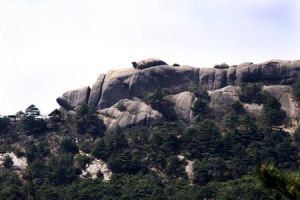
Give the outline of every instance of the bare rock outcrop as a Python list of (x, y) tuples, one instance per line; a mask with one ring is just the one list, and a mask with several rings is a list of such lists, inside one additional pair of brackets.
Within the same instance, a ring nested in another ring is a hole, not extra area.
[(198, 87), (199, 73), (199, 69), (188, 66), (183, 66), (177, 67), (167, 66), (161, 66), (153, 67), (143, 70), (138, 70), (132, 77), (130, 83), (130, 96), (132, 97), (136, 96), (137, 97), (141, 97), (146, 92), (153, 92), (158, 89), (162, 89), (165, 88), (169, 90), (173, 93), (177, 93), (185, 91), (192, 87)]
[(227, 85), (226, 70), (222, 69), (210, 68), (200, 68), (199, 73), (199, 80), (198, 87), (202, 89), (203, 90), (212, 90), (221, 88), (226, 86)]
[(101, 97), (102, 92), (102, 88), (104, 81), (106, 75), (104, 74), (100, 74), (96, 81), (92, 87), (89, 98), (88, 103), (91, 106), (97, 106), (98, 103)]
[(157, 124), (158, 124), (164, 121), (162, 114), (161, 114), (157, 111), (151, 108), (151, 107), (140, 100), (136, 99), (134, 100), (125, 99), (121, 100), (117, 103), (109, 108), (103, 109), (99, 111), (99, 117), (103, 120), (105, 124), (108, 128), (123, 127), (129, 127), (133, 125), (145, 125), (145, 126)]
[(300, 77), (300, 60), (292, 61), (271, 60), (260, 64), (245, 63), (240, 65), (236, 68), (236, 85), (240, 85), (244, 83), (262, 82), (265, 84), (289, 84), (293, 83), (296, 79)]
[(87, 104), (90, 94), (90, 87), (86, 87), (66, 92), (62, 95), (62, 97), (57, 98), (57, 103), (67, 110), (72, 110), (76, 108), (78, 106), (82, 104)]
[(297, 116), (297, 102), (294, 100), (293, 95), (292, 89), (290, 86), (282, 85), (272, 85), (268, 86), (264, 86), (263, 90), (266, 91), (276, 98), (280, 103), (281, 105), (281, 107), (286, 113), (289, 118), (296, 118)]
[[(121, 119), (116, 120), (112, 116), (118, 118), (113, 105), (123, 99), (134, 99), (135, 97), (142, 98), (146, 92), (153, 92), (164, 89), (172, 95), (178, 94), (177, 98), (181, 98), (178, 102), (184, 101), (188, 102), (192, 99), (184, 93), (184, 97), (179, 95), (180, 93), (192, 90), (203, 91), (210, 91), (211, 95), (211, 100), (210, 104), (213, 108), (217, 106), (222, 107), (229, 105), (238, 100), (236, 89), (239, 86), (250, 83), (260, 83), (268, 86), (264, 88), (278, 99), (289, 117), (295, 116), (295, 103), (292, 102), (292, 95), (288, 85), (292, 84), (296, 80), (300, 78), (300, 60), (292, 61), (273, 60), (258, 64), (254, 64), (250, 62), (229, 66), (224, 64), (215, 68), (199, 68), (183, 65), (175, 67), (167, 65), (164, 61), (157, 59), (149, 59), (136, 63), (136, 68), (109, 71), (106, 75), (100, 75), (91, 89), (87, 87), (67, 92), (56, 100), (62, 108), (66, 110), (73, 110), (78, 106), (84, 103), (95, 106), (100, 110), (105, 110), (112, 118), (109, 123), (122, 124), (125, 119), (124, 115), (128, 115), (129, 118), (125, 125), (132, 124), (133, 116), (123, 113)], [(183, 108), (181, 103), (176, 104), (174, 99), (176, 112), (185, 119), (190, 119), (190, 112), (187, 108)], [(245, 105), (246, 109), (253, 113), (261, 110), (261, 106)], [(140, 123), (140, 119), (134, 122)], [(273, 85), (282, 85), (276, 87)]]
[(238, 101), (239, 101), (238, 93), (239, 87), (233, 86), (226, 86), (224, 88), (212, 91), (209, 92), (210, 96), (210, 107), (215, 108), (225, 108), (229, 107), (234, 103)]
[(151, 59), (146, 59), (139, 62), (132, 62), (133, 67), (136, 69), (145, 69), (151, 67), (165, 65), (167, 65), (167, 63), (159, 59), (153, 58), (149, 58)]
[(129, 98), (129, 86), (131, 78), (135, 73), (138, 70), (132, 69), (125, 69), (121, 70), (115, 70), (109, 71), (104, 80), (102, 88), (102, 92), (101, 97), (97, 105), (97, 108), (101, 109), (110, 107), (111, 106), (120, 100), (123, 99)]
[(166, 99), (174, 104), (174, 109), (178, 117), (187, 121), (192, 121), (194, 117), (193, 115), (192, 108), (193, 105), (197, 99), (195, 95), (192, 92), (187, 91), (174, 95), (167, 96)]

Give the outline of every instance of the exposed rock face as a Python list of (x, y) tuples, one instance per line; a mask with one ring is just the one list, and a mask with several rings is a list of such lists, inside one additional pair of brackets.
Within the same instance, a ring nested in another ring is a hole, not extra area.
[(263, 105), (255, 104), (245, 104), (247, 103), (243, 104), (244, 109), (248, 112), (252, 114), (254, 116), (258, 117), (260, 115), (263, 108)]
[[(164, 61), (156, 59), (148, 59), (135, 64), (137, 69), (126, 69), (109, 71), (107, 75), (100, 75), (91, 90), (87, 87), (80, 89), (67, 92), (56, 101), (66, 110), (73, 110), (82, 103), (88, 103), (96, 107), (110, 117), (106, 118), (107, 124), (119, 124), (122, 126), (127, 126), (134, 123), (140, 123), (142, 117), (136, 113), (118, 113), (113, 105), (123, 99), (132, 99), (135, 97), (142, 98), (145, 92), (153, 92), (159, 89), (165, 89), (172, 94), (177, 94), (180, 100), (174, 100), (176, 112), (185, 119), (190, 119), (190, 110), (183, 107), (184, 101), (189, 105), (193, 98), (187, 93), (179, 94), (180, 93), (193, 89), (205, 91), (211, 91), (211, 100), (210, 105), (214, 107), (219, 106), (225, 106), (231, 104), (238, 99), (235, 86), (250, 83), (261, 83), (265, 85), (281, 85), (280, 87), (270, 86), (264, 88), (281, 101), (284, 110), (287, 112), (288, 116), (295, 116), (295, 105), (292, 101), (292, 95), (289, 88), (282, 85), (288, 85), (292, 83), (300, 77), (300, 60), (292, 61), (286, 61), (274, 60), (259, 64), (254, 64), (249, 62), (234, 66), (223, 65), (219, 65), (215, 68), (196, 68), (188, 66), (181, 66), (175, 67), (167, 65)], [(245, 105), (246, 109), (254, 113), (261, 109), (261, 106)]]
[(27, 160), (25, 157), (18, 158), (13, 152), (8, 153), (0, 154), (0, 165), (1, 167), (3, 163), (3, 159), (7, 156), (11, 158), (13, 163), (13, 167), (17, 169), (15, 170), (24, 170), (26, 169), (28, 165)]
[(93, 106), (97, 106), (98, 103), (101, 97), (103, 82), (104, 84), (105, 74), (100, 74), (97, 80), (92, 87), (88, 102), (89, 105)]
[(88, 103), (88, 101), (90, 94), (90, 87), (85, 87), (76, 90), (72, 90), (67, 92), (62, 95), (62, 97), (57, 98), (57, 101), (59, 105), (60, 105), (67, 110), (71, 110), (75, 109), (79, 105)]
[(135, 100), (123, 99), (116, 104), (109, 108), (103, 109), (99, 111), (99, 117), (102, 118), (105, 124), (108, 128), (121, 127), (129, 127), (133, 125), (151, 125), (158, 124), (162, 122), (163, 122), (163, 116), (157, 111), (151, 108), (151, 107), (140, 100)]
[(151, 58), (149, 59), (143, 60), (137, 63), (135, 62), (132, 63), (134, 68), (139, 69), (145, 69), (151, 67), (165, 65), (167, 65), (167, 63), (159, 59)]
[(86, 170), (84, 172), (83, 170), (82, 176), (84, 176), (88, 174), (90, 174), (92, 179), (96, 179), (97, 177), (98, 172), (99, 172), (103, 175), (103, 179), (104, 181), (108, 181), (111, 180), (112, 174), (112, 172), (108, 167), (107, 163), (100, 159), (96, 159), (91, 162), (91, 163), (86, 166)]
[(227, 85), (226, 70), (221, 69), (209, 68), (200, 68), (199, 73), (199, 80), (198, 87), (199, 87), (203, 90), (209, 90), (218, 89), (226, 86)]
[[(286, 113), (289, 118), (296, 118), (297, 116), (297, 102), (294, 100), (291, 86), (285, 85), (272, 85), (268, 86), (264, 86), (262, 90), (267, 92), (277, 99), (280, 103), (282, 107), (282, 108)], [(210, 100), (210, 106), (214, 108), (225, 108), (232, 105), (235, 102), (239, 100), (238, 95), (239, 87), (237, 86), (228, 86), (221, 89), (212, 91), (210, 93), (211, 102)], [(264, 105), (252, 104), (245, 104), (243, 105), (246, 111), (256, 116), (257, 116), (261, 113), (263, 106)]]
[(225, 63), (221, 63), (223, 64), (215, 65), (214, 68), (219, 69), (226, 69), (230, 67)]
[(300, 60), (294, 61), (287, 61), (273, 60), (261, 64), (257, 64), (245, 63), (241, 65), (236, 68), (236, 84), (240, 85), (244, 83), (259, 82), (263, 82), (266, 84), (288, 84), (293, 83), (296, 79), (300, 77)]
[(137, 70), (133, 69), (124, 69), (122, 70), (117, 70), (109, 71), (104, 80), (104, 82), (102, 88), (102, 92), (101, 97), (97, 105), (99, 109), (107, 108), (114, 104), (120, 100), (122, 99), (129, 98), (129, 86), (131, 78)]
[(297, 104), (293, 98), (292, 88), (290, 86), (282, 85), (273, 85), (269, 86), (265, 86), (262, 90), (266, 91), (276, 98), (280, 103), (281, 105), (281, 107), (286, 113), (289, 118), (296, 118), (297, 116)]
[(132, 77), (130, 83), (130, 96), (132, 97), (136, 96), (137, 97), (142, 97), (143, 93), (148, 92), (153, 92), (157, 89), (167, 88), (173, 93), (177, 93), (185, 91), (194, 86), (197, 87), (199, 78), (199, 69), (187, 66), (176, 67), (168, 66), (157, 66), (159, 67), (154, 67), (143, 70), (137, 71)]
[(210, 94), (210, 107), (215, 108), (225, 108), (229, 107), (234, 103), (237, 101), (239, 101), (238, 92), (239, 88), (235, 86), (227, 86), (227, 87), (209, 92)]
[(167, 96), (166, 99), (174, 104), (174, 109), (176, 113), (180, 118), (185, 120), (188, 121), (192, 121), (193, 117), (194, 118), (193, 114), (192, 109), (191, 109), (194, 103), (197, 99), (195, 95), (192, 93), (188, 91), (187, 91), (174, 95)]

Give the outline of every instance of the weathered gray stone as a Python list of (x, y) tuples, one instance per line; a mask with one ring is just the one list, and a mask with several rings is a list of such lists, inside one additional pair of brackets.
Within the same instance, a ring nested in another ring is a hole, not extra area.
[(68, 110), (72, 110), (76, 108), (78, 106), (82, 104), (87, 104), (88, 102), (89, 97), (90, 93), (90, 87), (86, 86), (88, 87), (81, 88), (76, 90), (72, 90), (67, 92), (62, 95), (62, 97), (57, 98), (57, 103), (65, 109)]
[(221, 69), (209, 68), (200, 68), (199, 73), (199, 84), (198, 86), (203, 90), (209, 90), (218, 89), (226, 86), (227, 85), (226, 70)]
[(227, 84), (230, 85), (235, 85), (236, 79), (236, 67), (232, 67), (232, 66), (228, 68), (227, 71), (226, 77), (227, 79)]
[(133, 69), (124, 69), (122, 70), (117, 70), (109, 71), (105, 78), (102, 88), (102, 92), (100, 100), (97, 106), (100, 110), (101, 109), (109, 107), (117, 102), (122, 99), (129, 98), (129, 86), (130, 80), (132, 76), (137, 70)]
[(161, 66), (149, 68), (144, 70), (139, 70), (132, 76), (130, 84), (130, 96), (132, 97), (136, 96), (137, 97), (142, 97), (145, 92), (153, 92), (158, 89), (167, 88), (170, 92), (175, 93), (186, 91), (193, 87), (197, 87), (198, 79), (199, 79), (198, 74), (198, 70), (199, 69), (187, 66), (174, 67), (166, 65), (165, 66)]
[(146, 59), (139, 62), (138, 63), (134, 62), (132, 63), (134, 68), (137, 69), (145, 69), (151, 67), (165, 65), (167, 65), (167, 63), (159, 59), (151, 58), (150, 59)]
[[(300, 77), (300, 60), (294, 61), (284, 61), (274, 60), (259, 64), (247, 63), (243, 63), (235, 67), (231, 66), (227, 69), (203, 68), (196, 68), (188, 66), (181, 66), (175, 67), (166, 65), (163, 61), (156, 59), (152, 60), (146, 60), (139, 63), (141, 66), (145, 66), (146, 69), (139, 70), (133, 69), (127, 69), (110, 71), (105, 77), (101, 75), (93, 86), (90, 96), (87, 88), (81, 90), (77, 90), (65, 93), (62, 97), (57, 99), (58, 103), (67, 110), (71, 110), (80, 104), (88, 102), (91, 105), (97, 105), (98, 109), (108, 108), (122, 99), (131, 99), (135, 97), (141, 98), (147, 92), (153, 92), (159, 89), (165, 89), (172, 94), (177, 94), (186, 91), (213, 90), (217, 90), (229, 85), (235, 86), (239, 86), (243, 84), (259, 82), (266, 85), (283, 84), (290, 84)], [(211, 104), (217, 104), (213, 102), (223, 102), (228, 103), (229, 99), (235, 99), (235, 96), (231, 97), (227, 92), (216, 91), (212, 93), (212, 100)], [(218, 100), (221, 93), (222, 98), (227, 98), (227, 100)]]
[(291, 87), (290, 86), (282, 85), (272, 85), (268, 86), (264, 86), (263, 89), (263, 90), (268, 92), (269, 93), (279, 101), (281, 105), (281, 107), (286, 113), (289, 118), (296, 118), (297, 116), (297, 103), (294, 99), (293, 96), (293, 92)]
[(140, 100), (134, 99), (136, 100), (123, 99), (111, 107), (109, 108), (103, 109), (99, 111), (99, 117), (103, 120), (105, 124), (108, 128), (123, 127), (129, 127), (135, 125), (140, 125), (147, 126), (155, 124), (159, 124), (163, 122), (163, 116), (157, 111), (151, 108), (151, 107)]
[(243, 104), (244, 109), (249, 113), (250, 113), (254, 116), (256, 117), (260, 116), (262, 111), (263, 106), (261, 103), (261, 105), (253, 103), (254, 104), (245, 104), (247, 103)]
[(219, 69), (228, 69), (229, 67), (229, 65), (225, 63), (220, 64), (216, 65), (215, 64), (214, 68)]
[(104, 81), (106, 75), (104, 74), (100, 74), (97, 80), (92, 87), (88, 102), (89, 105), (92, 106), (97, 106), (98, 103), (101, 97), (102, 89), (102, 88)]
[(193, 105), (197, 99), (195, 95), (192, 93), (188, 91), (187, 91), (174, 95), (167, 96), (166, 99), (174, 104), (174, 109), (178, 117), (187, 121), (192, 121), (194, 117), (193, 115), (192, 108)]
[(239, 85), (246, 83), (261, 82), (262, 82), (266, 84), (278, 84), (291, 83), (296, 79), (300, 77), (300, 60), (294, 61), (288, 61), (272, 60), (264, 63), (258, 64), (250, 64), (252, 63), (240, 65), (236, 69), (236, 74), (237, 80), (236, 84)]
[(237, 101), (239, 101), (238, 92), (239, 88), (234, 86), (226, 86), (224, 88), (212, 91), (208, 94), (210, 94), (210, 107), (217, 109), (218, 108), (227, 108)]

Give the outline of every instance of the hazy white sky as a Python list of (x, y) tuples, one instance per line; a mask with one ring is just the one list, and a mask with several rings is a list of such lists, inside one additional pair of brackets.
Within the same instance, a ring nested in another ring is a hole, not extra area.
[(198, 67), (210, 67), (215, 64), (225, 62), (229, 64), (236, 64), (246, 61), (259, 62), (275, 58), (282, 59), (300, 59), (300, 0), (0, 0), (0, 114), (10, 114), (24, 109), (31, 104), (35, 104), (46, 114), (58, 106), (55, 99), (67, 90), (93, 84), (99, 73), (104, 73), (111, 69), (131, 67), (131, 61), (152, 57), (160, 58), (171, 64), (175, 63), (188, 64)]

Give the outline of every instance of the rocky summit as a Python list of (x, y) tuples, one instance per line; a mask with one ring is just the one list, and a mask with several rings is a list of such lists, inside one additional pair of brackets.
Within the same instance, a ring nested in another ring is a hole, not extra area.
[[(184, 120), (193, 120), (193, 115), (191, 108), (197, 98), (192, 91), (207, 91), (211, 97), (210, 102), (210, 106), (215, 108), (225, 107), (233, 103), (238, 100), (237, 94), (240, 87), (244, 85), (256, 83), (263, 85), (263, 90), (267, 91), (281, 103), (282, 108), (290, 119), (296, 118), (295, 105), (292, 95), (290, 85), (294, 83), (296, 79), (300, 78), (300, 60), (293, 61), (285, 60), (273, 60), (258, 64), (247, 62), (237, 65), (230, 66), (224, 63), (219, 65), (215, 65), (214, 68), (198, 68), (186, 65), (181, 66), (177, 64), (172, 66), (161, 60), (157, 59), (147, 59), (139, 62), (133, 62), (133, 68), (109, 71), (107, 74), (100, 74), (92, 87), (88, 86), (65, 92), (62, 96), (57, 98), (57, 101), (63, 110), (69, 111), (74, 110), (80, 105), (85, 104), (96, 107), (99, 111), (99, 117), (104, 119), (105, 124), (109, 127), (125, 127), (143, 123), (147, 126), (150, 122), (161, 121), (161, 114), (143, 102), (144, 95), (159, 90), (165, 90), (168, 94), (164, 98), (173, 103), (177, 115)], [(258, 105), (252, 105), (244, 104), (245, 109), (251, 113), (258, 114), (262, 108)], [(126, 108), (122, 111), (115, 112), (115, 106), (123, 103)], [(133, 113), (128, 111), (133, 109)]]
[(106, 74), (100, 74), (92, 87), (87, 86), (66, 92), (57, 99), (60, 109), (56, 109), (46, 117), (41, 116), (39, 109), (33, 104), (11, 116), (0, 116), (0, 199), (97, 199), (168, 200), (179, 199), (188, 200), (209, 199), (213, 200), (226, 199), (242, 200), (247, 199), (267, 200), (288, 199), (300, 199), (299, 179), (300, 175), (297, 171), (300, 166), (300, 128), (299, 124), (300, 84), (300, 61), (286, 61), (274, 60), (259, 64), (248, 63), (232, 66), (224, 63), (216, 65), (212, 68), (198, 68), (177, 64), (169, 65), (160, 59), (149, 59), (131, 63), (133, 68), (110, 71)]

